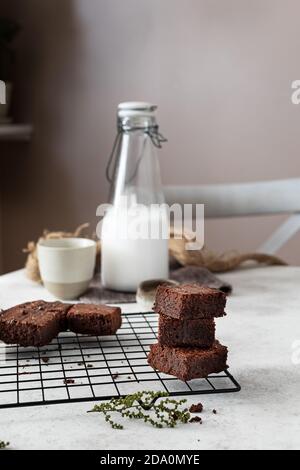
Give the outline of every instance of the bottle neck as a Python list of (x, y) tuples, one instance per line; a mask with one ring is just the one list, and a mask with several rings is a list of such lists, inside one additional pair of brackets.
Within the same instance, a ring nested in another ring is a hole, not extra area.
[(164, 202), (161, 187), (159, 165), (156, 153), (156, 149), (162, 147), (162, 143), (167, 140), (159, 133), (158, 126), (154, 115), (144, 113), (141, 115), (132, 115), (118, 116), (118, 133), (109, 160), (106, 171), (107, 179), (111, 183), (110, 194), (110, 200), (117, 204), (118, 200), (124, 195), (130, 199), (135, 196), (138, 203), (149, 204)]

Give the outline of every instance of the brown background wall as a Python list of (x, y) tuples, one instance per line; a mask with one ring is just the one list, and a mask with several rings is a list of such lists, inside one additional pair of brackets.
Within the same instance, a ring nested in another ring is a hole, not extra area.
[[(23, 260), (21, 249), (29, 239), (35, 239), (45, 227), (52, 229), (71, 229), (82, 222), (90, 221), (94, 229), (96, 206), (105, 200), (108, 190), (104, 174), (105, 165), (115, 133), (115, 112), (118, 101), (134, 99), (154, 101), (159, 104), (159, 123), (169, 142), (160, 153), (163, 182), (188, 184), (247, 181), (300, 176), (299, 147), (300, 107), (290, 104), (291, 81), (300, 78), (300, 43), (299, 24), (300, 4), (295, 0), (125, 0), (1, 0), (0, 14), (6, 11), (22, 23), (23, 31), (18, 40), (18, 60), (16, 73), (15, 114), (19, 121), (32, 121), (36, 129), (31, 145), (0, 145), (0, 172), (1, 176), (3, 269), (7, 271), (19, 267)], [(206, 224), (206, 244), (219, 249), (237, 248), (244, 250), (257, 247), (282, 218), (276, 217), (271, 219), (213, 221)], [(293, 263), (300, 263), (299, 235), (280, 254)]]

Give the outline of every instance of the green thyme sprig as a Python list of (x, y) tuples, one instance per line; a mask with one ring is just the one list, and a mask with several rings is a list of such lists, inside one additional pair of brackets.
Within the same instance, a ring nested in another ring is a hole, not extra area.
[(0, 441), (0, 449), (4, 449), (9, 446), (9, 442)]
[(170, 399), (167, 392), (142, 391), (131, 395), (128, 395), (122, 398), (115, 398), (94, 407), (90, 412), (103, 413), (106, 422), (110, 424), (113, 429), (124, 429), (123, 425), (119, 424), (113, 420), (112, 413), (119, 413), (122, 418), (139, 419), (157, 428), (169, 427), (172, 428), (181, 423), (187, 423), (190, 418), (190, 414), (187, 408), (181, 409), (182, 405), (187, 401), (183, 399), (179, 400)]

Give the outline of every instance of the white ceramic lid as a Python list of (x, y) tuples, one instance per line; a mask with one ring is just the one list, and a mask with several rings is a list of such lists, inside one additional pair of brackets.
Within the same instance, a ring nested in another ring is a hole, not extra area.
[(154, 115), (157, 108), (157, 105), (148, 102), (144, 102), (132, 101), (130, 102), (123, 102), (118, 105), (118, 114), (120, 117), (124, 117), (129, 116), (127, 117), (136, 116), (152, 116)]

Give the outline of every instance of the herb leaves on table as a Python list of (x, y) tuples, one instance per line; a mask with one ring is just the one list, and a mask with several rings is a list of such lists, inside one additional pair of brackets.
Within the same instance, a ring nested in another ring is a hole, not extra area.
[(112, 413), (118, 413), (122, 418), (139, 419), (157, 428), (169, 427), (172, 428), (179, 424), (185, 424), (189, 422), (190, 416), (188, 409), (181, 406), (187, 401), (183, 399), (179, 400), (170, 399), (168, 392), (161, 392), (143, 391), (124, 397), (111, 399), (109, 402), (105, 402), (95, 406), (90, 412), (103, 413), (106, 421), (110, 424), (113, 429), (124, 429), (123, 425), (116, 423), (112, 417)]
[(4, 449), (9, 446), (9, 442), (5, 442), (0, 440), (0, 449)]

